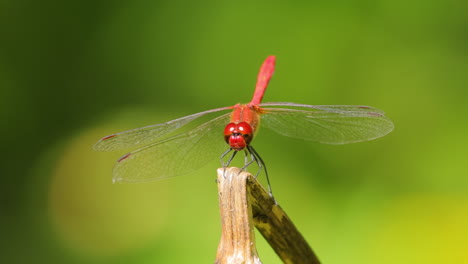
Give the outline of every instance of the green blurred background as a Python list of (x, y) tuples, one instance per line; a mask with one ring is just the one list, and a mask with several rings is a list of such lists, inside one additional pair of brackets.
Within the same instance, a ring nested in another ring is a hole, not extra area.
[[(468, 263), (468, 182), (467, 153), (468, 109), (466, 105), (468, 74), (468, 2), (463, 0), (435, 1), (192, 1), (0, 1), (0, 103), (2, 149), (1, 166), (1, 263), (187, 263), (213, 263), (220, 235), (215, 169), (219, 166), (217, 159), (191, 175), (145, 184), (111, 184), (111, 169), (115, 160), (124, 153), (96, 153), (90, 148), (102, 136), (124, 130), (162, 122), (204, 110), (250, 100), (259, 66), (267, 55), (277, 55), (277, 69), (264, 101), (287, 101), (308, 104), (362, 104), (384, 109), (395, 124), (396, 130), (384, 138), (369, 142), (339, 146), (320, 145), (279, 136), (265, 129), (260, 131), (254, 145), (268, 165), (276, 197), (324, 263)], [(258, 250), (263, 263), (280, 263), (279, 259), (258, 234)]]

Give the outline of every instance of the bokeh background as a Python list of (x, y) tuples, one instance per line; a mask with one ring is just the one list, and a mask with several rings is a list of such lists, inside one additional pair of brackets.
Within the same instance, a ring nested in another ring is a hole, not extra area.
[[(308, 104), (352, 104), (369, 105), (385, 110), (396, 126), (395, 131), (383, 138), (369, 142), (338, 146), (323, 145), (282, 137), (265, 129), (260, 131), (254, 145), (268, 165), (276, 197), (324, 263), (468, 263), (468, 117), (468, 2), (463, 0), (433, 1), (412, 0), (340, 1), (60, 1), (4, 1), (0, 2), (0, 69), (1, 161), (0, 263), (186, 263), (213, 263), (220, 235), (220, 228), (215, 177), (218, 160), (189, 175), (146, 184), (112, 184), (111, 171), (114, 161), (124, 153), (100, 153), (92, 151), (91, 146), (103, 136), (124, 130), (166, 121), (200, 111), (250, 100), (259, 66), (267, 55), (277, 55), (276, 71), (264, 101), (287, 101)], [(262, 238), (258, 236), (258, 250), (263, 263), (281, 263)]]

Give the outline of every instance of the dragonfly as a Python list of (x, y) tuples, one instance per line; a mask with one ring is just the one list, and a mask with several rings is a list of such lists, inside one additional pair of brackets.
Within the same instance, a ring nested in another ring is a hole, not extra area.
[[(251, 144), (260, 125), (284, 136), (328, 144), (344, 144), (372, 140), (383, 136), (391, 132), (394, 127), (393, 122), (385, 116), (383, 111), (369, 106), (351, 105), (310, 105), (287, 102), (279, 102), (261, 103), (268, 84), (274, 72), (276, 56), (268, 56), (261, 66), (252, 100), (246, 104), (240, 104), (208, 110), (190, 115), (166, 122), (126, 131), (106, 136), (100, 139), (93, 147), (96, 151), (115, 151), (125, 149), (136, 149), (119, 158), (113, 168), (113, 181), (134, 182), (146, 182), (186, 174), (202, 166), (219, 155), (223, 168), (228, 167), (238, 152), (244, 151), (244, 165), (243, 170), (253, 163), (257, 164), (259, 168), (258, 174), (263, 169), (266, 175), (270, 194), (272, 194), (265, 163)], [(177, 130), (213, 112), (221, 115), (183, 132), (177, 134)]]

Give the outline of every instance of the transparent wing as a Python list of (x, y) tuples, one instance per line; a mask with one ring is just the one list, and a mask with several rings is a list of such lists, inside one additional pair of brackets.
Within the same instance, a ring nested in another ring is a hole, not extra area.
[(316, 110), (320, 110), (328, 112), (340, 112), (344, 113), (349, 112), (365, 112), (379, 114), (384, 114), (386, 113), (382, 110), (368, 106), (356, 105), (314, 105), (300, 104), (289, 102), (271, 102), (265, 103), (260, 104), (261, 107), (270, 106), (289, 107), (293, 107), (304, 110), (309, 109), (312, 111)]
[[(343, 144), (363, 141), (375, 139), (383, 136), (392, 131), (394, 127), (393, 123), (389, 118), (385, 117), (383, 111), (369, 106), (331, 105), (325, 105), (319, 106), (290, 103), (266, 103), (260, 105), (265, 112), (261, 117), (261, 125), (270, 129), (282, 135), (302, 139), (323, 143), (332, 144)], [(293, 107), (298, 109), (286, 108), (263, 108), (267, 106)]]
[(166, 122), (126, 131), (104, 137), (97, 142), (93, 147), (94, 150), (101, 151), (111, 151), (141, 146), (154, 142), (159, 138), (168, 134), (198, 118), (207, 114), (232, 109), (232, 107), (221, 107), (223, 108), (212, 109)]
[(224, 126), (230, 121), (230, 113), (227, 113), (203, 124), (187, 132), (144, 147), (129, 153), (120, 158), (115, 165), (113, 171), (113, 177), (114, 181), (138, 182), (146, 182), (181, 175), (187, 173), (200, 167), (212, 159), (218, 157), (229, 148), (223, 137), (223, 132)]

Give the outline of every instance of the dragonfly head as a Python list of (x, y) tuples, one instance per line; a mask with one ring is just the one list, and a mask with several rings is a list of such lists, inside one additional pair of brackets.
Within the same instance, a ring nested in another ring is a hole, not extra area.
[(234, 150), (239, 151), (245, 148), (251, 141), (253, 137), (253, 130), (251, 126), (246, 122), (241, 122), (237, 124), (233, 123), (229, 123), (225, 128), (224, 133), (225, 140), (228, 145)]

